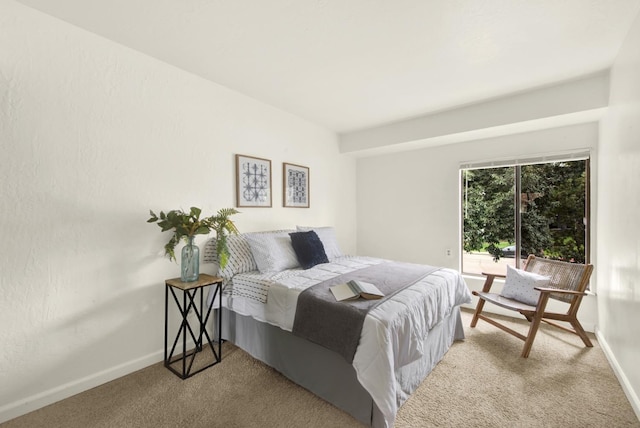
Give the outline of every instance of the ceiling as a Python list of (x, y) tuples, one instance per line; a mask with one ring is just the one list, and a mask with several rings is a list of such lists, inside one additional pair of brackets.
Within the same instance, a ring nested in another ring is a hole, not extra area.
[(611, 65), (632, 23), (640, 10), (640, 0), (21, 0), (17, 1), (246, 95), (341, 133), (368, 128), (480, 101), (601, 71)]

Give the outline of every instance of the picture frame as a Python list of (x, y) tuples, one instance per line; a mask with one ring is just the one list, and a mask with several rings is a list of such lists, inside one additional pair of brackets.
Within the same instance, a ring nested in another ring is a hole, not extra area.
[(310, 204), (310, 171), (308, 167), (289, 163), (283, 163), (283, 207), (305, 208), (309, 208)]
[(240, 208), (249, 207), (272, 207), (272, 185), (271, 160), (251, 156), (236, 154), (236, 206)]

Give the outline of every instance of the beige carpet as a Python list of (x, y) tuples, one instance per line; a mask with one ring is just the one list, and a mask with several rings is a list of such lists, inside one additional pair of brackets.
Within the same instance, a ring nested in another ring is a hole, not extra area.
[[(640, 424), (596, 341), (591, 349), (583, 347), (579, 338), (546, 326), (539, 333), (529, 359), (519, 358), (522, 342), (481, 321), (476, 329), (469, 328), (470, 313), (462, 312), (467, 340), (455, 343), (441, 362), (399, 411), (395, 427), (640, 427)], [(223, 362), (183, 382), (159, 363), (127, 376), (2, 424), (2, 428), (39, 427), (264, 427), (362, 427), (353, 418), (298, 386), (227, 342), (223, 348)]]

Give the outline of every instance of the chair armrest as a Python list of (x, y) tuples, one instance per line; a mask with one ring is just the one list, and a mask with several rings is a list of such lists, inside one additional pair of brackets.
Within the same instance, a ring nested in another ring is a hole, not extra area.
[(586, 292), (582, 292), (571, 290), (566, 290), (554, 288), (544, 287), (534, 287), (534, 289), (539, 291), (542, 293), (557, 293), (571, 295), (581, 295), (583, 296), (588, 294)]
[(482, 272), (482, 275), (487, 276), (491, 276), (501, 278), (506, 278), (506, 274), (492, 273), (486, 272)]
[(482, 292), (488, 293), (490, 290), (494, 280), (496, 277), (501, 278), (506, 278), (506, 275), (493, 273), (488, 273), (482, 272), (484, 273), (482, 274), (486, 276), (485, 282), (483, 286)]

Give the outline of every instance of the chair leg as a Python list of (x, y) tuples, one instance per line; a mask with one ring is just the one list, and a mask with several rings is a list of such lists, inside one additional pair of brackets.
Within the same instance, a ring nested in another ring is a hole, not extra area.
[(593, 345), (580, 323), (577, 319), (575, 319), (570, 321), (570, 322), (576, 333), (582, 340), (584, 343), (586, 347), (593, 347)]
[(478, 319), (478, 315), (482, 312), (485, 301), (483, 299), (479, 298), (479, 300), (471, 322), (470, 327), (472, 328), (476, 327)]
[(523, 358), (528, 358), (534, 340), (541, 320), (536, 317), (531, 324), (525, 343), (521, 356)]
[[(485, 301), (480, 297), (479, 298), (478, 303), (471, 322), (470, 327), (474, 328), (476, 326), (479, 316), (482, 312), (484, 305)], [(487, 276), (483, 285), (482, 292), (487, 293), (489, 292), (492, 286), (493, 282), (496, 276), (492, 274), (486, 274)], [(478, 295), (474, 290), (473, 294)]]
[(526, 338), (524, 347), (521, 356), (523, 358), (528, 358), (532, 346), (544, 314), (544, 310), (546, 306), (549, 297), (549, 293), (542, 293), (538, 302), (535, 314), (534, 314), (528, 334)]

